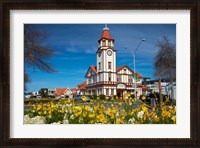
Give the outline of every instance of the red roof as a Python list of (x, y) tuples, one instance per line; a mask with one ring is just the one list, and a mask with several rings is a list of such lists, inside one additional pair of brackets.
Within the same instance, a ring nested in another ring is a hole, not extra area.
[(64, 93), (67, 88), (56, 88), (55, 93), (56, 91), (56, 95), (64, 95)]
[(77, 90), (77, 88), (72, 88), (70, 89), (72, 92)]
[(71, 90), (73, 95), (77, 94), (77, 92), (78, 88), (73, 88), (69, 89)]
[(82, 83), (78, 85), (78, 89), (81, 90), (85, 90), (87, 85), (87, 84), (86, 80), (85, 82), (82, 82)]
[(96, 73), (97, 73), (96, 66), (90, 66), (91, 69)]
[(101, 39), (105, 38), (106, 39), (112, 39), (111, 35), (110, 34), (109, 29), (104, 29), (102, 33)]
[[(128, 67), (129, 66), (123, 65), (125, 66), (121, 66), (116, 68), (116, 72), (118, 72), (125, 67), (126, 67), (133, 72), (135, 72)], [(142, 78), (142, 76), (139, 72), (138, 74), (138, 77), (141, 78)]]
[(88, 83), (85, 81), (83, 82), (79, 84), (78, 83), (78, 87), (84, 85)]
[(79, 88), (81, 90), (85, 90), (87, 85), (84, 85)]
[(142, 78), (142, 76), (139, 72), (138, 74), (138, 77), (141, 78)]
[(122, 69), (124, 69), (122, 68), (126, 66), (121, 66), (116, 68), (116, 72), (120, 71)]

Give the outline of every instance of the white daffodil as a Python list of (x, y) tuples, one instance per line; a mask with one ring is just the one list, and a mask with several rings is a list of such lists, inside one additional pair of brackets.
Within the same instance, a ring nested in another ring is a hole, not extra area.
[(144, 114), (144, 113), (145, 112), (141, 111), (139, 112), (138, 112), (137, 116), (138, 120), (139, 118), (142, 119)]

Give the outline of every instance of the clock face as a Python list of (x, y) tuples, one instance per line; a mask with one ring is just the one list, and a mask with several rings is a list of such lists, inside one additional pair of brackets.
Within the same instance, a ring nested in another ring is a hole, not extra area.
[(111, 56), (112, 55), (112, 51), (110, 50), (107, 51), (108, 56)]

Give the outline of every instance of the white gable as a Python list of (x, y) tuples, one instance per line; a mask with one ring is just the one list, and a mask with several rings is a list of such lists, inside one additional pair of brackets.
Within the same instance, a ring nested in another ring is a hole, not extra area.
[(89, 67), (88, 71), (87, 71), (85, 76), (86, 78), (92, 76), (96, 75), (95, 71), (90, 67)]
[(125, 66), (124, 67), (120, 69), (117, 73), (118, 74), (131, 74), (134, 73), (130, 70), (131, 69)]

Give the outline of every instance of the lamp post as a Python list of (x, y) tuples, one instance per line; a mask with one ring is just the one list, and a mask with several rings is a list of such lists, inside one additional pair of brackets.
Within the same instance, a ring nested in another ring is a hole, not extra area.
[[(136, 96), (137, 98), (136, 93), (136, 74), (135, 61), (135, 54), (137, 50), (141, 44), (141, 43), (145, 41), (147, 39), (142, 39), (136, 48), (135, 51), (130, 49), (129, 49), (131, 52), (133, 58), (134, 72), (134, 88), (135, 92), (134, 90), (135, 99), (136, 101)], [(126, 48), (125, 47), (125, 49), (126, 49)]]

